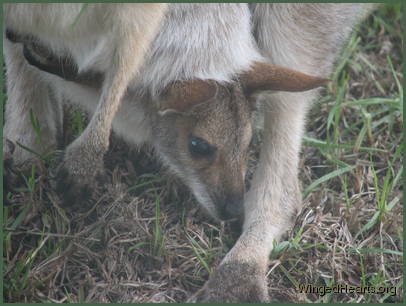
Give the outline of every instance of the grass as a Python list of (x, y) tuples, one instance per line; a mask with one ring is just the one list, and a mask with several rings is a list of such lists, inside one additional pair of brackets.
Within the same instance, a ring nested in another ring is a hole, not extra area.
[[(307, 134), (303, 142), (301, 166), (304, 206), (286, 240), (275, 244), (268, 271), (269, 291), (273, 301), (286, 302), (401, 302), (403, 295), (403, 244), (402, 141), (403, 121), (402, 28), (400, 3), (384, 6), (360, 26), (360, 30), (352, 36), (328, 87), (310, 114)], [(49, 186), (48, 154), (38, 151), (40, 158), (22, 184), (5, 195), (3, 229), (4, 255), (4, 299), (8, 302), (181, 302), (199, 289), (230, 248), (234, 239), (227, 224), (218, 224), (201, 214), (196, 201), (179, 181), (162, 170), (148, 150), (137, 151), (114, 139), (105, 163), (111, 181), (99, 190), (99, 196), (92, 207), (77, 212), (60, 206), (60, 201)], [(302, 284), (323, 285), (351, 285), (394, 286), (398, 294), (331, 294), (300, 293), (297, 287)], [(72, 109), (67, 143), (84, 129), (84, 115)], [(258, 147), (256, 143), (252, 156), (258, 157)], [(40, 123), (31, 115), (34, 128)]]

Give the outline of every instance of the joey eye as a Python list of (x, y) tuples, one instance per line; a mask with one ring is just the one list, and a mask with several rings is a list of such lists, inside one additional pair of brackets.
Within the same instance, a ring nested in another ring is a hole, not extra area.
[(193, 158), (210, 158), (216, 149), (206, 141), (198, 137), (190, 136), (189, 135), (188, 144), (189, 150)]

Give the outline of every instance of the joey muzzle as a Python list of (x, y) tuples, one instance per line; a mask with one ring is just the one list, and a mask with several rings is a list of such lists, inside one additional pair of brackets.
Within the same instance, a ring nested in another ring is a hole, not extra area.
[(224, 221), (236, 221), (242, 224), (244, 217), (244, 192), (235, 193), (226, 195), (215, 201), (216, 208), (220, 219)]

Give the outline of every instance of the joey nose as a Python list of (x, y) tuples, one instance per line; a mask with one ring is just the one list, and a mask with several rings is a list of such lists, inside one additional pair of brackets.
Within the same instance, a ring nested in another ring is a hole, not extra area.
[(229, 220), (242, 221), (243, 217), (243, 196), (237, 195), (239, 196), (231, 196), (225, 197), (225, 199), (219, 203), (219, 214), (221, 219), (227, 221)]

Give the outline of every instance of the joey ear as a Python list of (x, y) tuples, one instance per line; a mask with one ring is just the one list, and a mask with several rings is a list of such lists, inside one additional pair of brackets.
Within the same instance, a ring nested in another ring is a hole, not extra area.
[(244, 73), (239, 76), (240, 83), (242, 86), (244, 93), (248, 96), (258, 92), (268, 90), (298, 92), (305, 91), (325, 85), (330, 80), (309, 75), (283, 67), (261, 62), (255, 62), (251, 70)]
[(169, 112), (176, 112), (183, 113), (191, 110), (195, 106), (202, 103), (206, 102), (216, 96), (217, 90), (217, 85), (215, 81), (205, 80), (191, 80), (189, 81), (178, 81), (171, 84), (164, 93), (162, 97), (162, 102), (159, 108), (159, 113), (163, 115)]

